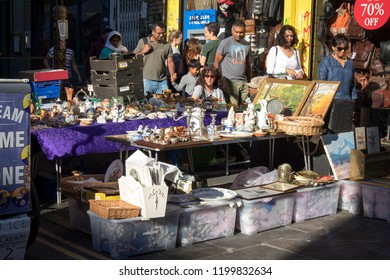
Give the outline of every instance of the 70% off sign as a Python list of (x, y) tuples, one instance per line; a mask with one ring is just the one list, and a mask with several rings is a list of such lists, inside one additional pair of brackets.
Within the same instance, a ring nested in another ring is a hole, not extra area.
[(356, 0), (354, 7), (354, 12), (355, 18), (358, 24), (364, 28), (370, 30), (377, 29), (381, 27), (386, 23), (389, 18), (390, 14), (390, 0)]

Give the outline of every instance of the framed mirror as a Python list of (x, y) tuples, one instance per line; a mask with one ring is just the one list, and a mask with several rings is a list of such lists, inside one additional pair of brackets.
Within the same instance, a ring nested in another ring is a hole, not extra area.
[(313, 82), (304, 80), (292, 80), (282, 79), (266, 78), (259, 90), (253, 102), (256, 108), (259, 100), (264, 99), (278, 99), (283, 102), (284, 110), (283, 114), (287, 114), (288, 111), (290, 111), (289, 115), (295, 114), (295, 112), (299, 109), (302, 99), (306, 97), (310, 91), (312, 87)]

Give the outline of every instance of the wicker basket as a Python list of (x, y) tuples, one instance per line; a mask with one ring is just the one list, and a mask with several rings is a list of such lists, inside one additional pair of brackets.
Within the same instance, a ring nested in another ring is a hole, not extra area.
[(281, 130), (290, 135), (300, 135), (311, 136), (318, 135), (322, 134), (322, 129), (324, 122), (321, 115), (316, 115), (312, 117), (294, 116), (286, 117), (282, 120), (275, 120), (276, 126), (277, 124), (277, 129)]
[(121, 219), (137, 217), (140, 215), (141, 208), (128, 203), (122, 200), (89, 200), (90, 210), (92, 211), (101, 217), (107, 219)]
[[(61, 192), (68, 197), (77, 199), (81, 199), (81, 188), (89, 187), (98, 188), (106, 188), (119, 189), (118, 182), (106, 182), (108, 183), (103, 182), (105, 174), (91, 174), (89, 175), (73, 176), (65, 177), (61, 179)], [(91, 178), (95, 178), (99, 182), (93, 182), (75, 183), (75, 181), (85, 181)]]

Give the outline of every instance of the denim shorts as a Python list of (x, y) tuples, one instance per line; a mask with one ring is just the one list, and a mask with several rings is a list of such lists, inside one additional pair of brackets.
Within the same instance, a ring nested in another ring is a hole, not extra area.
[(168, 89), (168, 85), (167, 80), (158, 81), (146, 79), (143, 79), (144, 89), (144, 95), (146, 96), (148, 92), (152, 93), (152, 94), (156, 93), (160, 93), (160, 95), (163, 91)]

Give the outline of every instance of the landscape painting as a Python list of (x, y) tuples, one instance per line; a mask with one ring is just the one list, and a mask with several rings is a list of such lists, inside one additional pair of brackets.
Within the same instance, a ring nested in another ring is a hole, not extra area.
[(310, 117), (312, 116), (321, 115), (324, 119), (325, 117), (341, 82), (319, 81), (314, 81), (314, 84), (310, 91), (309, 95), (307, 96), (306, 100), (304, 100), (302, 108), (298, 108), (296, 115)]
[(278, 79), (270, 78), (266, 78), (261, 87), (253, 102), (256, 105), (261, 99), (265, 99), (269, 100), (274, 99), (278, 99), (282, 101), (284, 108), (284, 110), (290, 112), (290, 115), (294, 114), (302, 100), (304, 98), (308, 95), (312, 86), (312, 81), (294, 80)]
[(354, 131), (335, 134), (329, 134), (321, 136), (325, 151), (331, 167), (334, 176), (336, 180), (346, 179), (350, 178), (350, 150), (355, 149), (354, 138)]

